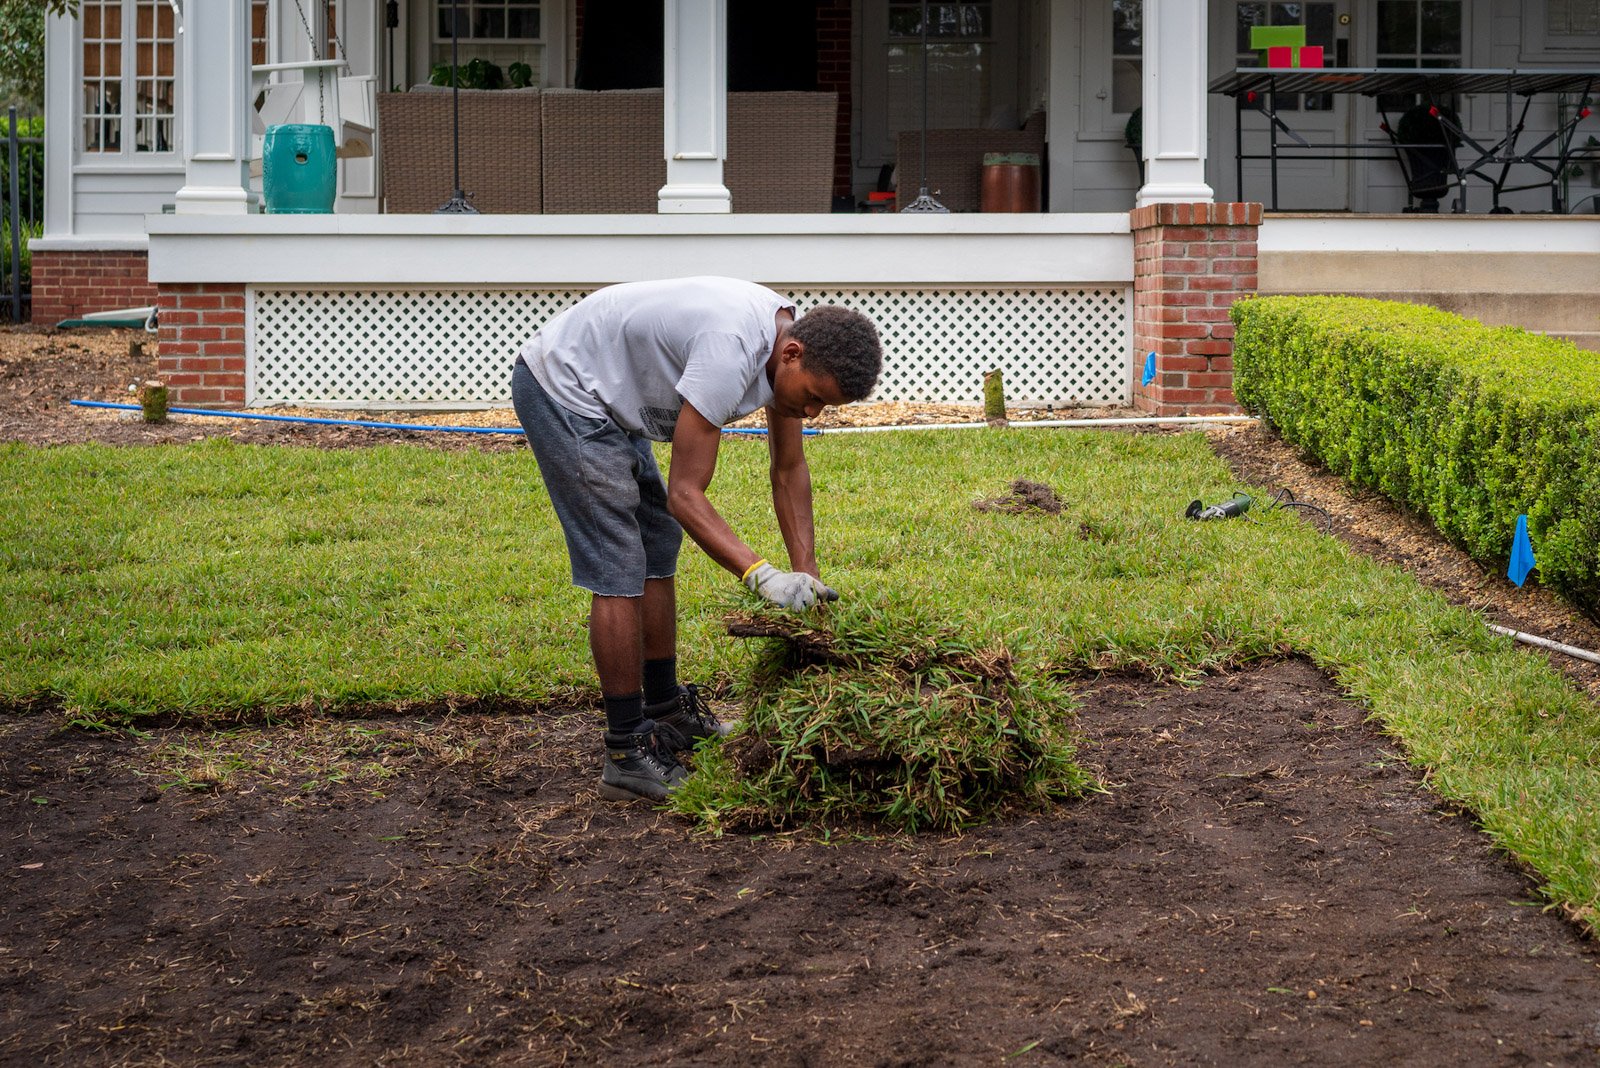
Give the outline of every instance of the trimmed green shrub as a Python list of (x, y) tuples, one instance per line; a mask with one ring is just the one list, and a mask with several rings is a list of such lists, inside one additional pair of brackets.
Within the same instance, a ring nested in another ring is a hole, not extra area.
[(1594, 356), (1567, 342), (1511, 327), (1494, 328), (1429, 307), (1348, 297), (1268, 297), (1235, 303), (1234, 389), (1239, 402), (1263, 416), (1286, 440), (1362, 487), (1373, 488), (1425, 517), (1448, 539), (1485, 563), (1505, 565), (1519, 513), (1527, 514), (1541, 582), (1559, 591), (1592, 616), (1600, 605), (1600, 369)]
[(714, 830), (880, 822), (902, 830), (956, 830), (985, 820), (1009, 807), (1038, 805), (1093, 789), (1093, 781), (1073, 760), (1069, 714), (1076, 704), (1064, 684), (1040, 672), (1021, 672), (1005, 649), (977, 649), (930, 623), (860, 603), (801, 617), (768, 609), (739, 614), (730, 620), (730, 634), (766, 639), (742, 685), (746, 706), (739, 730), (722, 744), (702, 748), (695, 756), (695, 774), (674, 795), (674, 806)]

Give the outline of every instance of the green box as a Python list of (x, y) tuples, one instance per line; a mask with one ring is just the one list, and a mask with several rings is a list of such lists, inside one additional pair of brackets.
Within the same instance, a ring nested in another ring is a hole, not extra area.
[(1291, 47), (1297, 49), (1306, 45), (1305, 26), (1256, 26), (1251, 28), (1250, 49), (1263, 51), (1271, 47)]

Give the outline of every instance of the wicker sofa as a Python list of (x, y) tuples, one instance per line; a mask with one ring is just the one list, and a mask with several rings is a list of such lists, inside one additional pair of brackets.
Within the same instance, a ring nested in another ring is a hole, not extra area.
[[(1045, 150), (1045, 115), (1037, 111), (1019, 130), (977, 128), (963, 129), (931, 129), (927, 131), (927, 186), (936, 199), (952, 212), (975, 212), (980, 210), (980, 200), (983, 156), (988, 153), (1035, 153), (1043, 157)], [(902, 131), (897, 138), (896, 182), (901, 207), (915, 198), (921, 183), (921, 131)]]
[[(666, 183), (662, 89), (597, 91), (555, 90), (462, 91), (462, 184), (479, 211), (558, 214), (655, 213), (659, 189)], [(723, 174), (736, 212), (825, 213), (831, 209), (834, 153), (838, 101), (835, 93), (755, 92), (728, 95), (728, 154)], [(379, 100), (380, 145), (387, 209), (392, 212), (431, 212), (451, 194), (450, 94), (446, 91), (383, 94)], [(530, 116), (526, 100), (535, 100), (536, 116)], [(494, 99), (516, 95), (516, 104)]]

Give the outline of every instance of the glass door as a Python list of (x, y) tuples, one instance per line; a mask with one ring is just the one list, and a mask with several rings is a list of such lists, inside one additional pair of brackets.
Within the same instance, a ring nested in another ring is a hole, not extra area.
[[(1332, 147), (1353, 141), (1352, 98), (1349, 94), (1277, 93), (1265, 102), (1286, 127), (1314, 147), (1297, 149), (1277, 162), (1280, 210), (1349, 211), (1351, 171), (1347, 150)], [(1264, 58), (1250, 47), (1251, 29), (1257, 26), (1304, 26), (1307, 45), (1323, 47), (1324, 66), (1351, 65), (1351, 0), (1326, 0), (1306, 3), (1239, 2), (1234, 5), (1232, 35), (1236, 67), (1265, 66)], [(1242, 199), (1271, 203), (1271, 163), (1266, 160), (1248, 160), (1244, 162)], [(1261, 155), (1268, 153), (1268, 119), (1247, 107), (1239, 116), (1244, 128), (1244, 154)], [(1278, 134), (1280, 146), (1288, 139), (1281, 129)], [(1319, 154), (1316, 145), (1330, 146)]]

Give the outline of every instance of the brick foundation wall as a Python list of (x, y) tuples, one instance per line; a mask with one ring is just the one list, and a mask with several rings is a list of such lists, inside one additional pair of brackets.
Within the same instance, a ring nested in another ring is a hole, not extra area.
[(38, 325), (52, 325), (66, 319), (79, 318), (88, 313), (156, 304), (158, 290), (148, 281), (148, 256), (144, 251), (40, 251), (31, 253), (31, 320)]
[(245, 309), (242, 284), (200, 283), (162, 285), (159, 296), (159, 374), (169, 389), (169, 404), (175, 407), (239, 407), (245, 403)]
[[(1135, 248), (1134, 320), (1134, 406), (1157, 415), (1233, 414), (1240, 411), (1232, 392), (1232, 357), (1234, 329), (1228, 315), (1233, 302), (1257, 289), (1257, 235), (1263, 207), (1255, 203), (1162, 203), (1135, 209), (1130, 216)], [(1156, 375), (1150, 386), (1142, 385), (1147, 355), (1156, 353)]]

